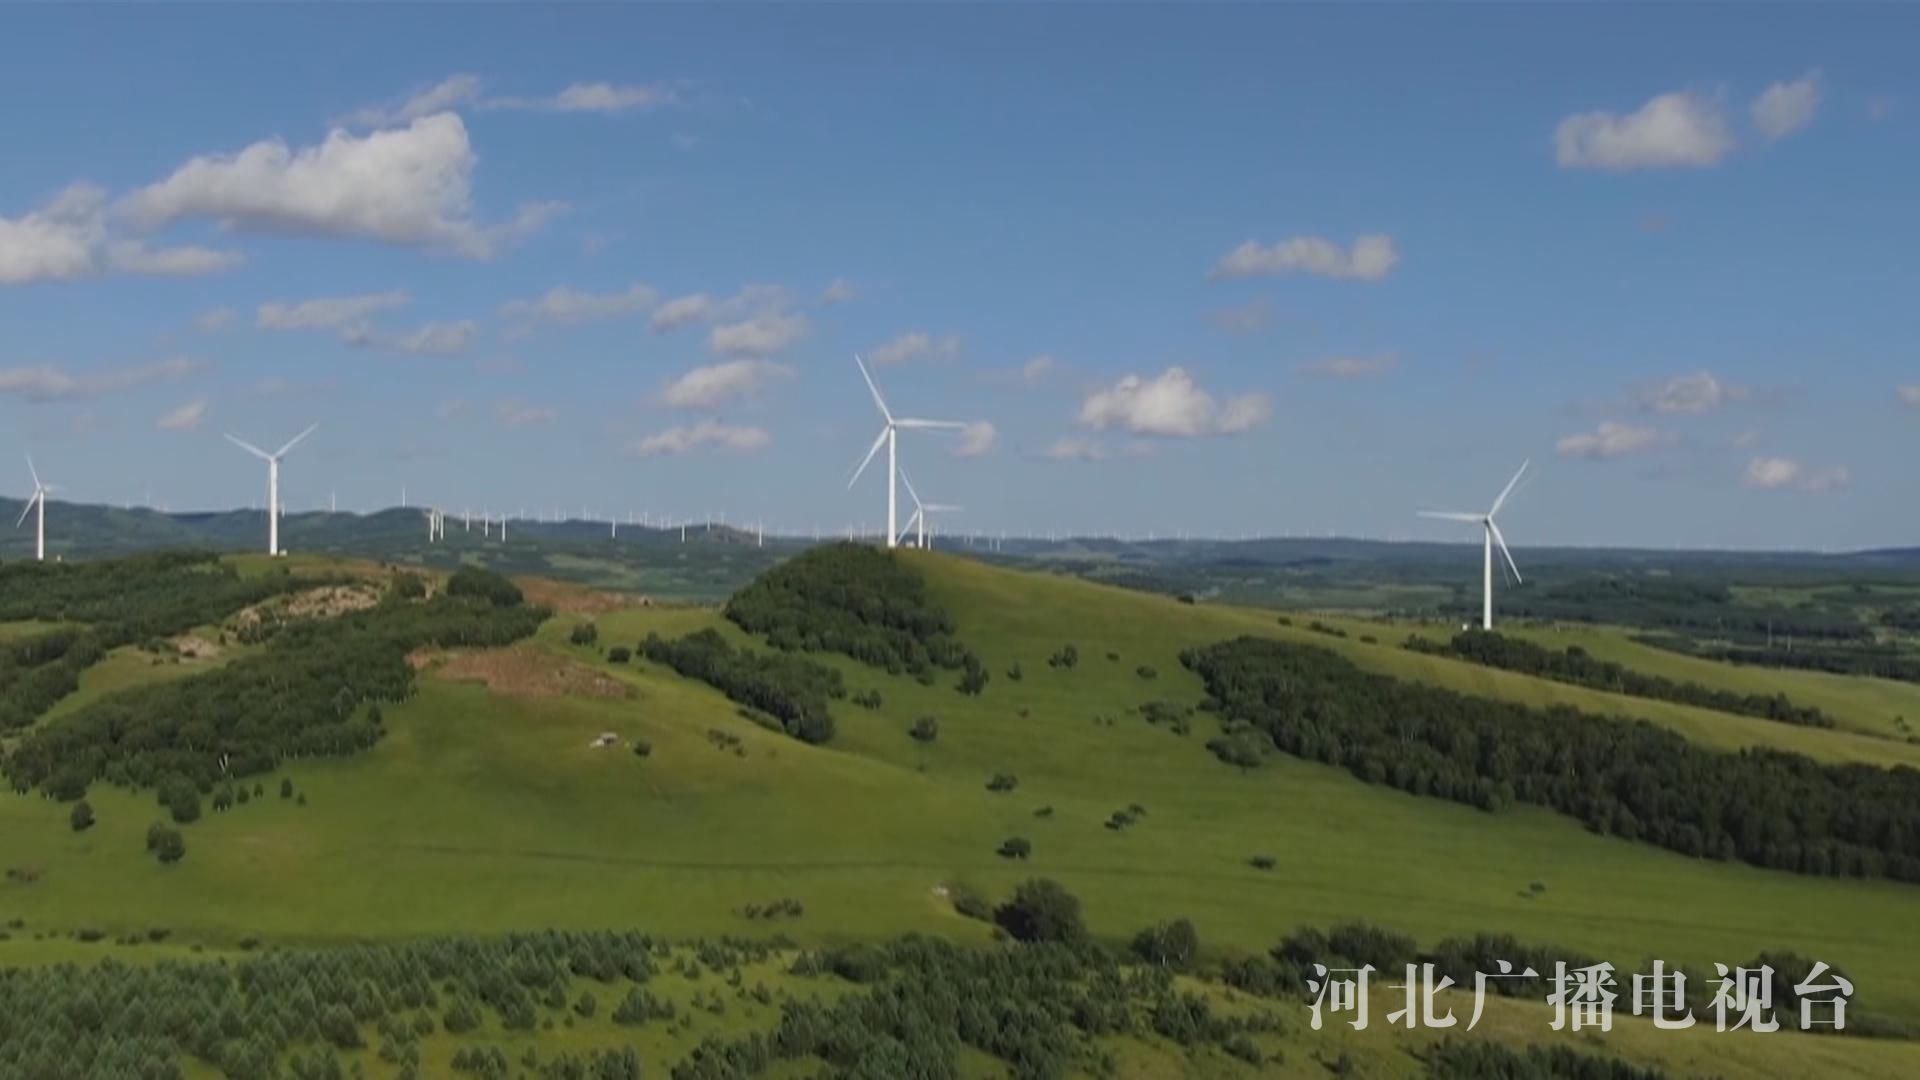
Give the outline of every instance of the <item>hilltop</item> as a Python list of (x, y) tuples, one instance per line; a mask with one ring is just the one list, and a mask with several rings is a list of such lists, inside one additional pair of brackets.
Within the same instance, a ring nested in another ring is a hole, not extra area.
[[(1253, 961), (1297, 931), (1363, 920), (1426, 948), (1486, 932), (1639, 970), (1654, 955), (1697, 972), (1786, 951), (1836, 964), (1859, 984), (1859, 1009), (1893, 1028), (1920, 1022), (1920, 987), (1904, 917), (1920, 887), (1876, 876), (1832, 878), (1680, 853), (1536, 804), (1417, 795), (1340, 758), (1324, 764), (1261, 743), (1243, 760), (1234, 741), (1253, 737), (1197, 655), (1242, 638), (1417, 687), (1457, 691), (1547, 720), (1542, 705), (1643, 720), (1715, 754), (1766, 746), (1871, 768), (1920, 761), (1920, 747), (1843, 728), (1810, 727), (1579, 687), (1411, 650), (1384, 624), (1295, 621), (937, 554), (834, 546), (784, 564), (723, 609), (609, 604), (527, 583), (509, 597), (484, 584), (444, 615), (472, 628), (393, 640), (410, 673), (401, 687), (343, 698), (346, 740), (248, 767), (235, 786), (253, 797), (183, 825), (186, 858), (166, 866), (144, 852), (142, 837), (163, 811), (151, 783), (89, 785), (95, 825), (69, 829), (67, 804), (26, 796), (0, 800), (7, 863), (34, 876), (0, 889), (0, 919), (20, 919), (0, 963), (91, 956), (74, 932), (127, 940), (164, 927), (167, 949), (318, 946), (347, 940), (397, 943), (445, 935), (631, 928), (682, 940), (738, 936), (803, 948), (875, 943), (913, 932), (985, 948), (995, 934), (991, 912), (1031, 878), (1053, 879), (1079, 899), (1091, 938), (1122, 949), (1144, 928), (1186, 919), (1197, 931), (1209, 995), (1224, 995), (1219, 966)], [(1899, 1075), (1918, 1059), (1907, 1042), (1656, 1035), (1631, 1023), (1602, 1049), (1680, 1072), (1739, 1068), (1741, 1075)], [(205, 662), (97, 663), (35, 729), (58, 730), (130, 689), (185, 686), (276, 653), (271, 638)], [(1295, 1061), (1348, 1054), (1367, 1075), (1419, 1075), (1421, 1039), (1305, 1033), (1303, 1002), (1255, 996), (1288, 1030), (1249, 1037)], [(403, 591), (406, 574), (315, 559), (283, 583), (258, 559), (240, 564), (267, 592), (300, 591), (335, 575)], [(1546, 1040), (1546, 1010), (1513, 1001), (1494, 1033), (1509, 1044)], [(426, 612), (443, 590), (429, 580), (425, 594), (331, 621)], [(1123, 1061), (1162, 1061), (1170, 1043), (1154, 1033), (1115, 1048)], [(233, 612), (181, 615), (215, 639)], [(281, 630), (321, 644), (327, 618)], [(1234, 1076), (1232, 1060), (1215, 1049), (1204, 1067)], [(219, 772), (202, 777), (209, 800), (224, 790)], [(1193, 1059), (1164, 1075), (1205, 1075)], [(13, 641), (45, 631), (10, 622)], [(741, 1016), (702, 1029), (738, 1033)]]

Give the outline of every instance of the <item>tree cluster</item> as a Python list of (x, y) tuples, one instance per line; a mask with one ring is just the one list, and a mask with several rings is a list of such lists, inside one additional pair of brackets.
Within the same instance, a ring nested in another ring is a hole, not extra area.
[(681, 675), (713, 686), (735, 702), (774, 716), (789, 735), (811, 744), (827, 743), (834, 735), (834, 722), (827, 703), (846, 694), (840, 671), (798, 656), (734, 647), (711, 627), (670, 641), (650, 632), (637, 651), (645, 659), (668, 666)]
[(1654, 724), (1589, 714), (1565, 707), (1538, 709), (1370, 674), (1325, 649), (1246, 637), (1183, 653), (1183, 662), (1201, 675), (1232, 739), (1343, 767), (1364, 781), (1497, 811), (1516, 801), (1543, 806), (1579, 819), (1594, 830), (1688, 854), (1814, 875), (1881, 877), (1920, 883), (1920, 771), (1858, 764), (1820, 764), (1800, 754), (1756, 747), (1733, 754), (1707, 749)]
[(1471, 629), (1454, 635), (1445, 646), (1413, 634), (1405, 643), (1409, 650), (1457, 658), (1491, 667), (1598, 690), (1678, 703), (1804, 726), (1833, 727), (1834, 720), (1816, 707), (1797, 705), (1784, 694), (1745, 694), (1633, 671), (1616, 662), (1599, 660), (1577, 645), (1557, 652), (1527, 640), (1487, 630)]
[(725, 607), (725, 616), (749, 633), (764, 634), (772, 646), (783, 651), (835, 651), (894, 674), (928, 675), (936, 668), (962, 668), (972, 654), (955, 639), (951, 617), (928, 598), (925, 583), (918, 573), (888, 553), (865, 545), (839, 543), (810, 549), (765, 573), (734, 595)]

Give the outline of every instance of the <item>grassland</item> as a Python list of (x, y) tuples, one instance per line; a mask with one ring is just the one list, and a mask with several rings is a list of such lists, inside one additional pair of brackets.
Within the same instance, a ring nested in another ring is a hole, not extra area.
[[(150, 795), (95, 788), (96, 827), (73, 833), (63, 807), (33, 797), (0, 798), (0, 864), (38, 870), (33, 884), (0, 883), (0, 920), (25, 920), (0, 947), (0, 965), (45, 962), (110, 947), (61, 944), (55, 936), (87, 927), (115, 936), (165, 926), (171, 948), (233, 949), (244, 939), (311, 944), (546, 927), (637, 927), (680, 937), (781, 932), (804, 944), (856, 941), (914, 931), (984, 941), (987, 929), (954, 913), (940, 887), (961, 882), (999, 897), (1036, 873), (1056, 878), (1083, 898), (1092, 930), (1112, 941), (1165, 917), (1191, 917), (1213, 953), (1262, 950), (1296, 927), (1365, 918), (1429, 941), (1486, 930), (1581, 949), (1642, 971), (1649, 957), (1698, 966), (1744, 963), (1764, 948), (1790, 948), (1852, 972), (1862, 1008), (1920, 1021), (1920, 952), (1907, 927), (1920, 892), (1890, 882), (1821, 880), (1699, 860), (1588, 833), (1569, 820), (1528, 807), (1496, 815), (1361, 784), (1337, 769), (1285, 759), (1250, 774), (1223, 767), (1202, 748), (1212, 723), (1202, 714), (1189, 737), (1147, 724), (1135, 711), (1147, 701), (1198, 702), (1200, 684), (1177, 663), (1180, 650), (1246, 632), (1328, 645), (1371, 669), (1484, 694), (1647, 716), (1714, 745), (1789, 744), (1828, 759), (1920, 762), (1920, 749), (1848, 732), (1804, 729), (1582, 690), (1405, 651), (1391, 631), (1355, 620), (1345, 640), (1279, 624), (1271, 613), (1201, 605), (934, 555), (910, 555), (994, 678), (978, 699), (836, 659), (852, 690), (879, 689), (880, 710), (835, 704), (839, 735), (828, 747), (807, 746), (753, 724), (716, 693), (649, 664), (608, 665), (598, 651), (566, 644), (574, 614), (555, 618), (529, 646), (548, 664), (573, 662), (613, 676), (619, 694), (555, 696), (502, 677), (490, 687), (429, 669), (413, 699), (385, 710), (389, 737), (356, 760), (292, 762), (285, 770), (306, 802), (278, 797), (279, 776), (264, 780), (263, 797), (189, 827), (185, 861), (164, 868), (142, 854), (143, 830), (160, 815)], [(1692, 1069), (1740, 1075), (1914, 1075), (1920, 1049), (1905, 1043), (1657, 1032), (1626, 1023), (1604, 1045)], [(1297, 1016), (1285, 1041), (1289, 1062), (1350, 1049), (1367, 1076), (1414, 1075), (1403, 1034), (1313, 1035)], [(632, 608), (596, 614), (602, 646), (709, 627), (744, 640), (711, 609)], [(1130, 1076), (1237, 1076), (1227, 1061), (1195, 1061), (1149, 1039), (1118, 1048)], [(1528, 1040), (1548, 1037), (1543, 1007), (1501, 1002), (1493, 1021)], [(786, 896), (805, 902), (805, 917), (772, 924), (745, 920), (738, 909)], [(1032, 858), (1012, 863), (993, 852), (1010, 835), (1032, 840)], [(906, 734), (917, 716), (938, 716), (939, 740), (923, 745)], [(1081, 652), (1077, 669), (1055, 670), (1045, 659), (1069, 641)], [(1148, 812), (1124, 832), (1102, 824), (1129, 803)], [(525, 1036), (545, 1046), (600, 1037), (583, 1030)], [(1012, 793), (988, 792), (986, 779), (1002, 771), (1020, 779)], [(590, 745), (604, 731), (621, 737), (615, 749)], [(1255, 854), (1277, 860), (1271, 872), (1248, 865)]]

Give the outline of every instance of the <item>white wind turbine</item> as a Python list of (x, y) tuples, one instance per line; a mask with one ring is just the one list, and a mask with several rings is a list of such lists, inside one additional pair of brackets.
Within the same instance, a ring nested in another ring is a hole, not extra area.
[(277, 556), (283, 554), (278, 538), (278, 528), (280, 513), (279, 486), (279, 473), (281, 460), (293, 447), (318, 428), (315, 423), (286, 443), (277, 451), (271, 454), (230, 434), (224, 436), (233, 443), (267, 462), (269, 467), (268, 536), (269, 555)]
[(1445, 520), (1467, 522), (1481, 525), (1484, 532), (1483, 602), (1482, 629), (1490, 631), (1493, 627), (1493, 600), (1494, 548), (1497, 544), (1516, 582), (1523, 580), (1496, 522), (1496, 516), (1528, 468), (1530, 461), (1526, 461), (1517, 471), (1487, 512), (1480, 514), (1453, 512), (1419, 511), (1419, 516)]
[(930, 541), (930, 528), (929, 515), (944, 512), (961, 512), (964, 508), (957, 505), (933, 503), (924, 503), (920, 500), (905, 471), (901, 470), (900, 478), (915, 506), (915, 511), (901, 531), (901, 539), (910, 531), (916, 532), (915, 546), (922, 549), (928, 548)]
[(36, 533), (36, 561), (45, 561), (45, 521), (46, 495), (56, 488), (42, 483), (34, 466), (30, 454), (27, 461), (34, 484), (34, 490), (16, 523), (16, 529), (23, 523), (28, 513), (37, 507), (38, 511)]
[(886, 544), (889, 548), (897, 547), (899, 528), (897, 521), (897, 490), (899, 473), (897, 459), (897, 432), (903, 429), (962, 429), (967, 426), (961, 422), (904, 418), (894, 418), (860, 357), (855, 355), (856, 363), (885, 421), (883, 428), (865, 457), (854, 472), (848, 484), (850, 490), (884, 443), (888, 452)]

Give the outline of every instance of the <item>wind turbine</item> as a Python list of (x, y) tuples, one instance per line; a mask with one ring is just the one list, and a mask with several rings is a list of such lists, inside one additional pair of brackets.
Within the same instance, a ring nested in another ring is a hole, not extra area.
[(1517, 583), (1523, 580), (1496, 522), (1496, 516), (1530, 465), (1530, 460), (1523, 464), (1499, 495), (1488, 511), (1483, 514), (1452, 512), (1420, 511), (1419, 516), (1438, 519), (1481, 524), (1484, 534), (1483, 601), (1482, 630), (1493, 629), (1493, 600), (1494, 548), (1497, 544)]
[(27, 455), (27, 461), (34, 484), (34, 490), (16, 523), (16, 529), (23, 523), (28, 513), (37, 507), (38, 511), (36, 531), (36, 561), (44, 561), (45, 553), (45, 518), (46, 494), (55, 489), (51, 486), (43, 484), (38, 476), (30, 455)]
[(897, 461), (897, 432), (903, 429), (963, 429), (966, 425), (960, 422), (906, 418), (894, 418), (860, 357), (855, 355), (856, 363), (886, 423), (867, 454), (853, 474), (848, 484), (849, 491), (884, 443), (888, 452), (886, 544), (889, 549), (897, 546), (899, 530), (897, 519), (897, 492), (899, 471)]
[(228, 440), (267, 462), (269, 467), (268, 538), (269, 554), (276, 556), (283, 554), (278, 541), (278, 526), (280, 514), (279, 489), (279, 475), (281, 460), (293, 447), (318, 428), (315, 423), (286, 443), (277, 451), (271, 454), (230, 434), (225, 436)]

